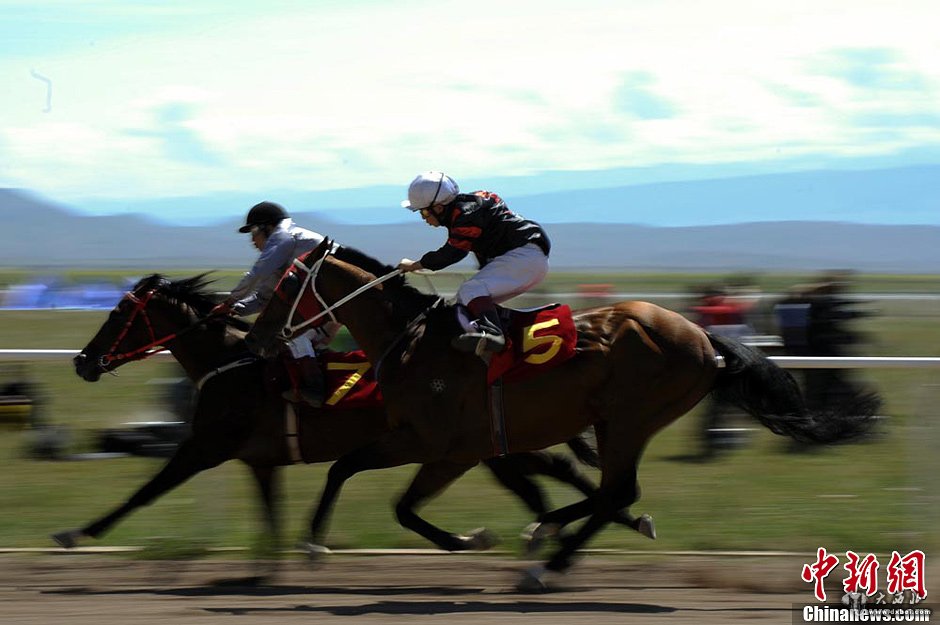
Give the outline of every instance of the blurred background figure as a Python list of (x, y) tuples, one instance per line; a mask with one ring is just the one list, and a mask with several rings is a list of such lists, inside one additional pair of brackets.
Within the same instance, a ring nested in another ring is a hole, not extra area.
[(749, 321), (748, 316), (755, 303), (756, 299), (752, 294), (720, 285), (707, 285), (699, 297), (697, 304), (691, 307), (696, 322), (705, 329), (714, 334), (741, 340), (755, 335), (756, 331)]
[[(855, 320), (873, 314), (857, 307), (865, 303), (849, 296), (851, 275), (847, 272), (835, 272), (821, 276), (817, 282), (792, 288), (786, 298), (778, 303), (774, 309), (787, 355), (817, 357), (843, 357), (851, 355), (854, 347), (864, 343), (864, 336), (851, 324)], [(807, 405), (812, 409), (823, 409), (837, 405), (861, 401), (865, 396), (873, 394), (869, 386), (858, 381), (857, 376), (847, 369), (806, 369), (801, 371)]]
[[(692, 320), (712, 334), (728, 337), (746, 343), (757, 341), (758, 336), (752, 316), (760, 299), (759, 289), (745, 281), (738, 281), (733, 284), (710, 284), (698, 288), (694, 303), (690, 308)], [(709, 396), (703, 409), (699, 430), (699, 451), (688, 459), (703, 461), (713, 459), (720, 451), (738, 447), (746, 443), (749, 430), (745, 425), (747, 417), (737, 409), (722, 403)]]

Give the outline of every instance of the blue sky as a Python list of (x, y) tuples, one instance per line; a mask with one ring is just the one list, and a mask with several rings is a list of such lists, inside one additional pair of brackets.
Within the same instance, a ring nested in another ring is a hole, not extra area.
[(919, 0), (893, 1), (615, 0), (421, 1), (249, 2), (0, 1), (0, 186), (28, 188), (67, 202), (87, 202), (97, 198), (155, 198), (270, 189), (309, 191), (406, 184), (419, 171), (442, 168), (461, 180), (529, 176), (543, 172), (771, 162), (813, 163), (935, 151), (940, 142), (940, 2)]

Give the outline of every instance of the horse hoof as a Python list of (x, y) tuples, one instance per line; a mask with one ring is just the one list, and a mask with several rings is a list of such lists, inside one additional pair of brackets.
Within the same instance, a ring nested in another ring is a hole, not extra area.
[(462, 537), (468, 550), (477, 551), (485, 551), (494, 547), (501, 542), (497, 535), (486, 528), (477, 528), (466, 535)]
[(524, 529), (521, 536), (526, 543), (525, 550), (527, 554), (532, 554), (538, 551), (542, 546), (546, 540), (556, 537), (560, 531), (560, 525), (553, 523), (544, 523), (534, 522)]
[(543, 578), (546, 572), (545, 567), (540, 565), (531, 567), (523, 571), (522, 576), (516, 586), (516, 590), (523, 593), (542, 593), (546, 592), (550, 589)]
[(61, 547), (67, 549), (71, 549), (76, 547), (80, 538), (84, 536), (84, 533), (80, 530), (68, 530), (51, 535), (51, 538)]
[(318, 565), (323, 563), (325, 556), (331, 553), (331, 550), (325, 546), (309, 542), (304, 542), (299, 545), (300, 550), (306, 555), (309, 563), (313, 565)]
[(653, 519), (650, 515), (644, 513), (638, 520), (637, 532), (653, 540), (655, 540), (657, 536)]
[(538, 522), (532, 522), (524, 528), (520, 534), (520, 537), (524, 543), (528, 545), (533, 539), (534, 534), (535, 530), (539, 527), (540, 523)]

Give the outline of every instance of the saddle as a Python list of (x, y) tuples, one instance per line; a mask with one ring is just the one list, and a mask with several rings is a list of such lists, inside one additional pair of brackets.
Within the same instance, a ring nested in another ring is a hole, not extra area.
[[(532, 377), (562, 364), (574, 355), (576, 350), (577, 334), (569, 305), (554, 303), (549, 305), (528, 309), (515, 309), (497, 306), (507, 343), (504, 350), (491, 356), (488, 367), (487, 382), (491, 384), (500, 378), (507, 382), (518, 381)], [(471, 315), (464, 306), (457, 305), (458, 321), (462, 327), (467, 327)]]
[[(325, 350), (317, 353), (317, 363), (322, 372), (326, 389), (323, 410), (336, 410), (358, 408), (381, 407), (384, 402), (374, 374), (374, 368), (361, 350), (346, 352)], [(290, 388), (290, 379), (279, 357), (267, 362), (267, 379), (270, 392), (279, 393)]]

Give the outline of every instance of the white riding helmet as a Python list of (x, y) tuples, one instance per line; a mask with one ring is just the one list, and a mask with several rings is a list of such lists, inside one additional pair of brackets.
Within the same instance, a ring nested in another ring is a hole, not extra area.
[(453, 179), (441, 172), (431, 172), (421, 173), (411, 183), (408, 190), (408, 200), (402, 201), (401, 206), (412, 211), (417, 211), (428, 208), (435, 204), (446, 204), (452, 201), (459, 193), (459, 187)]

